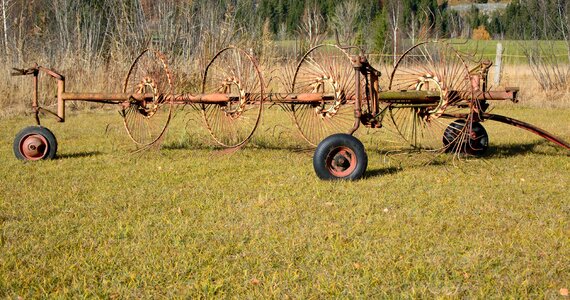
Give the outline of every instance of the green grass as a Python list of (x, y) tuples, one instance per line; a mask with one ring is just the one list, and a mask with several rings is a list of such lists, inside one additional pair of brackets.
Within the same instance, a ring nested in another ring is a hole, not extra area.
[[(488, 59), (494, 62), (496, 55), (496, 47), (498, 43), (502, 43), (504, 51), (503, 54), (503, 62), (507, 64), (528, 64), (528, 60), (525, 54), (525, 49), (536, 49), (541, 51), (542, 55), (546, 55), (555, 57), (559, 63), (568, 63), (568, 47), (565, 41), (559, 40), (549, 41), (543, 40), (539, 41), (525, 40), (489, 40), (453, 39), (448, 41), (453, 43), (454, 48), (466, 54), (473, 55), (477, 59)], [(279, 53), (287, 53), (292, 54), (295, 49), (295, 41), (291, 40), (275, 41), (276, 48)], [(403, 52), (412, 45), (410, 40), (406, 40), (406, 44), (410, 44), (399, 51)], [(335, 39), (323, 41), (325, 43), (336, 44)], [(379, 53), (372, 52), (368, 54), (372, 57), (379, 55)], [(389, 53), (384, 55), (390, 56)]]
[(543, 55), (551, 55), (557, 58), (560, 63), (568, 63), (568, 51), (566, 42), (559, 40), (554, 41), (508, 40), (501, 41), (499, 40), (453, 40), (454, 43), (454, 47), (460, 51), (470, 54), (476, 54), (477, 58), (489, 59), (494, 62), (496, 55), (496, 48), (498, 43), (502, 43), (503, 47), (504, 62), (508, 64), (527, 64), (528, 60), (525, 54), (525, 49), (538, 49), (542, 51)]
[[(570, 286), (570, 197), (568, 193), (570, 166), (569, 153), (517, 128), (486, 122), (492, 145), (489, 155), (482, 159), (425, 165), (414, 155), (388, 154), (374, 147), (389, 139), (382, 129), (360, 136), (369, 150), (369, 168), (364, 180), (353, 182), (326, 182), (316, 179), (311, 164), (312, 151), (303, 151), (303, 143), (295, 140), (289, 124), (280, 111), (268, 111), (274, 121), (288, 126), (265, 125), (251, 145), (232, 154), (220, 154), (205, 143), (188, 140), (204, 136), (204, 131), (184, 131), (184, 122), (193, 127), (190, 115), (178, 114), (162, 150), (135, 155), (116, 112), (82, 112), (70, 115), (64, 125), (45, 120), (60, 141), (59, 159), (30, 163), (17, 162), (12, 153), (11, 140), (22, 127), (31, 124), (32, 118), (12, 117), (0, 121), (0, 298), (74, 297), (145, 298), (165, 297), (298, 298), (464, 297), (475, 298), (559, 298), (559, 290)], [(493, 111), (534, 123), (570, 141), (569, 109), (539, 110), (505, 105)]]

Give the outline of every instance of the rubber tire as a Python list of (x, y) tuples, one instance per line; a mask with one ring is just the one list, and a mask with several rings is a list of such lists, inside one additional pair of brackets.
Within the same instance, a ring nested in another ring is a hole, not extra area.
[[(313, 158), (313, 165), (316, 175), (323, 180), (356, 180), (361, 178), (365, 172), (367, 167), (368, 159), (364, 146), (358, 139), (348, 134), (340, 133), (329, 136), (319, 143), (315, 151)], [(356, 157), (356, 167), (349, 175), (342, 177), (338, 177), (332, 174), (326, 165), (327, 158), (331, 152), (339, 147), (346, 147), (353, 151)]]
[(459, 148), (455, 141), (457, 137), (456, 131), (460, 131), (466, 126), (466, 121), (462, 118), (451, 123), (444, 132), (443, 137), (443, 143), (446, 149), (446, 152), (450, 152), (459, 150), (459, 153), (466, 154), (479, 157), (484, 155), (488, 149), (489, 143), (489, 137), (483, 125), (478, 122), (473, 122), (471, 132), (468, 139)]
[(28, 160), (20, 151), (20, 142), (27, 136), (36, 134), (42, 136), (46, 139), (47, 143), (47, 150), (44, 156), (39, 159), (40, 160), (52, 159), (56, 156), (58, 144), (54, 134), (47, 128), (42, 126), (30, 126), (21, 130), (16, 136), (13, 143), (13, 150), (16, 157), (20, 160)]

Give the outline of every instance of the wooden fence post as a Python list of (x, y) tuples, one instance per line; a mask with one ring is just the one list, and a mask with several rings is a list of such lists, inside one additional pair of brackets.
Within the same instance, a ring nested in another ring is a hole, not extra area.
[(497, 45), (496, 51), (495, 64), (494, 85), (496, 86), (494, 87), (499, 86), (501, 78), (502, 64), (502, 57), (504, 49), (502, 45), (503, 44), (499, 42)]

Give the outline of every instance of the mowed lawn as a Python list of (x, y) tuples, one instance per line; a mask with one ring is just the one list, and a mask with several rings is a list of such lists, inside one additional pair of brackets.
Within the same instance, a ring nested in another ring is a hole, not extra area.
[[(273, 109), (252, 144), (234, 153), (222, 153), (208, 145), (204, 131), (192, 129), (199, 123), (192, 114), (177, 113), (162, 150), (135, 154), (116, 111), (84, 111), (70, 114), (66, 123), (60, 125), (46, 117), (45, 125), (52, 129), (59, 141), (58, 160), (24, 163), (15, 159), (12, 152), (12, 139), (21, 128), (32, 124), (33, 117), (8, 117), (0, 120), (0, 298), (70, 297), (151, 298), (159, 297), (222, 298), (299, 298), (461, 297), (558, 298), (570, 285), (570, 152), (514, 127), (486, 121), (492, 145), (488, 155), (482, 159), (452, 160), (427, 165), (425, 157), (385, 151), (381, 146), (396, 139), (382, 129), (358, 134), (368, 149), (369, 167), (365, 179), (354, 182), (328, 182), (317, 180), (312, 168), (312, 152), (297, 138), (284, 112)], [(493, 112), (529, 121), (570, 141), (570, 109), (540, 109), (504, 105)]]

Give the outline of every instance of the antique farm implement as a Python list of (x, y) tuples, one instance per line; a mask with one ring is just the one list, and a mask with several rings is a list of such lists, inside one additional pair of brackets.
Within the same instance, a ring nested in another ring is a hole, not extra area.
[[(218, 52), (206, 67), (202, 80), (201, 94), (177, 93), (173, 89), (173, 80), (165, 56), (155, 50), (145, 50), (135, 60), (128, 72), (121, 93), (70, 93), (65, 90), (65, 77), (52, 70), (38, 66), (27, 69), (17, 69), (13, 75), (32, 75), (34, 86), (32, 105), (37, 125), (25, 128), (16, 137), (13, 146), (16, 157), (25, 160), (49, 159), (56, 155), (57, 145), (55, 137), (47, 128), (40, 126), (40, 114), (44, 112), (53, 115), (62, 123), (65, 119), (65, 104), (70, 101), (88, 101), (118, 105), (129, 137), (143, 149), (157, 145), (162, 141), (176, 106), (185, 105), (200, 111), (206, 128), (219, 145), (230, 148), (240, 147), (250, 139), (258, 126), (265, 103), (277, 104), (290, 111), (296, 126), (304, 140), (317, 147), (313, 160), (316, 174), (322, 179), (355, 179), (361, 177), (366, 168), (367, 158), (363, 146), (352, 134), (362, 125), (372, 128), (379, 128), (388, 123), (393, 126), (404, 141), (414, 149), (443, 153), (447, 152), (479, 156), (488, 148), (488, 136), (481, 122), (492, 120), (524, 128), (570, 150), (570, 145), (545, 131), (526, 123), (506, 117), (488, 113), (489, 100), (510, 100), (516, 102), (518, 88), (507, 88), (503, 91), (491, 91), (486, 80), (491, 63), (485, 62), (473, 63), (449, 44), (442, 42), (426, 42), (413, 46), (399, 58), (390, 76), (387, 90), (380, 89), (380, 72), (371, 66), (366, 57), (358, 48), (322, 45), (313, 48), (304, 55), (279, 93), (268, 92), (258, 63), (251, 54), (236, 47), (229, 47)], [(47, 74), (57, 81), (57, 111), (49, 110), (39, 104), (38, 81), (40, 74)]]

